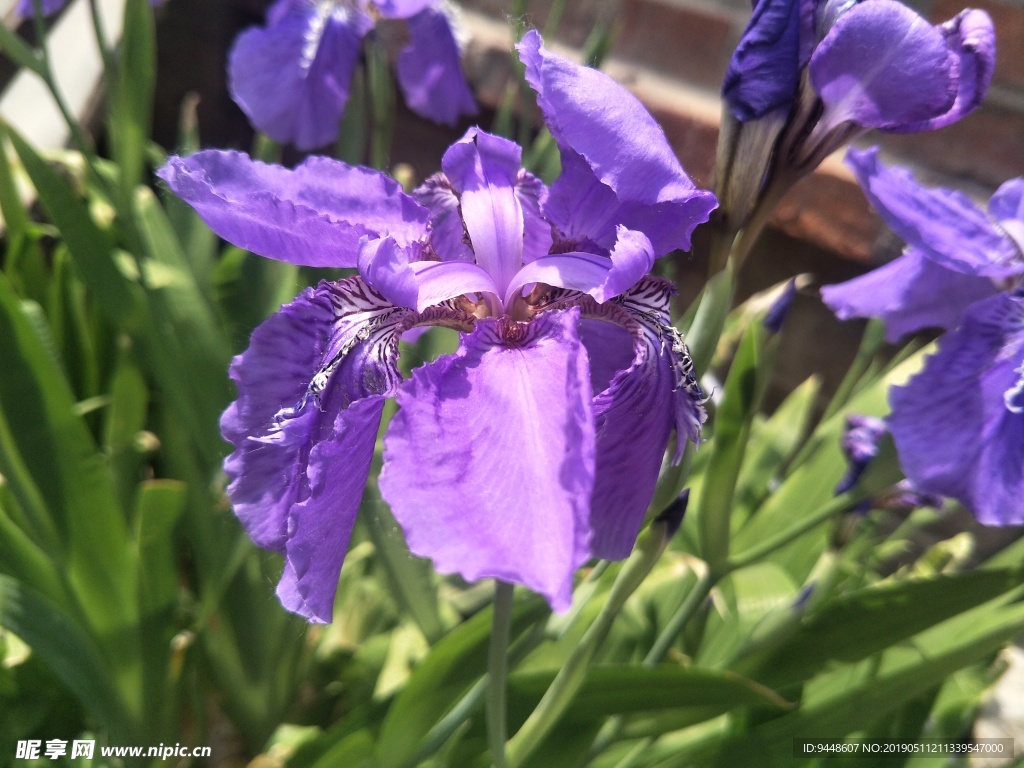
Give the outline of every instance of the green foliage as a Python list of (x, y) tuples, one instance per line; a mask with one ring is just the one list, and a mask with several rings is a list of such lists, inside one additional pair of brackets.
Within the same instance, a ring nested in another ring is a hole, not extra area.
[[(410, 553), (372, 481), (341, 580), (334, 625), (313, 629), (282, 610), (273, 593), (281, 558), (257, 550), (238, 528), (225, 495), (218, 418), (234, 396), (226, 370), (257, 324), (321, 275), (221, 244), (189, 207), (151, 187), (151, 166), (164, 152), (149, 143), (155, 60), (153, 16), (148, 0), (127, 0), (124, 43), (106, 55), (110, 159), (87, 150), (47, 155), (7, 126), (0, 127), (0, 208), (5, 223), (0, 305), (0, 762), (20, 739), (95, 735), (101, 745), (236, 742), (239, 755), (293, 768), (486, 766), (497, 760), (487, 740), (485, 711), (492, 610), (490, 588), (441, 577)], [(721, 372), (702, 446), (677, 468), (665, 466), (641, 541), (627, 562), (590, 564), (567, 615), (553, 615), (539, 597), (517, 593), (510, 617), (508, 712), (510, 766), (628, 766), (801, 765), (790, 753), (794, 737), (910, 740), (961, 737), (999, 673), (998, 649), (1024, 633), (1020, 542), (973, 570), (962, 555), (966, 533), (921, 552), (911, 549), (916, 531), (948, 511), (918, 512), (896, 521), (887, 510), (859, 510), (900, 478), (895, 459), (884, 452), (854, 489), (836, 498), (833, 492), (847, 465), (838, 443), (848, 413), (885, 414), (887, 390), (921, 364), (922, 351), (909, 351), (886, 367), (876, 361), (880, 329), (871, 325), (851, 371), (827, 406), (817, 377), (798, 386), (771, 415), (761, 407), (779, 339), (761, 325), (767, 305), (756, 299), (732, 311), (736, 275), (730, 265), (715, 274), (683, 323), (698, 372)], [(390, 64), (377, 48), (357, 75), (338, 153), (386, 167), (396, 112)], [(495, 117), (498, 130), (527, 142), (533, 131), (533, 100), (518, 68)], [(524, 147), (524, 164), (549, 181), (560, 172), (559, 148), (545, 129)], [(0, 25), (0, 51), (46, 80), (47, 59)], [(692, 490), (691, 511), (671, 542), (657, 516), (685, 484)], [(407, 357), (426, 361), (451, 348), (450, 339), (426, 335)], [(586, 51), (598, 59), (608, 51), (614, 32), (604, 25), (590, 36)], [(182, 143), (198, 148), (201, 139), (189, 128)], [(556, 27), (565, 3), (556, 3), (548, 23)], [(24, 202), (23, 179), (39, 206)], [(266, 156), (280, 148), (260, 142)]]

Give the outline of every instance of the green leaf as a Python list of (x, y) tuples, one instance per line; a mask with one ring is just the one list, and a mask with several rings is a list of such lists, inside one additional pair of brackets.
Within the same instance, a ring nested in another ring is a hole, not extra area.
[(60, 176), (15, 132), (8, 128), (10, 139), (38, 193), (40, 201), (54, 223), (59, 229), (76, 263), (78, 274), (95, 299), (100, 310), (114, 323), (130, 329), (132, 317), (138, 305), (136, 289), (118, 267), (113, 255), (113, 246), (91, 217), (86, 203), (78, 198)]
[(392, 590), (404, 611), (408, 613), (429, 643), (435, 642), (443, 635), (444, 629), (440, 616), (438, 597), (428, 562), (411, 554), (394, 518), (386, 504), (381, 499), (373, 482), (367, 490), (360, 517), (368, 532), (380, 559)]
[(0, 575), (0, 624), (24, 640), (46, 663), (82, 703), (85, 708), (96, 716), (104, 726), (122, 737), (130, 735), (130, 723), (125, 709), (116, 691), (110, 684), (113, 673), (87, 635), (72, 619), (48, 599), (10, 577)]
[(738, 521), (734, 515), (734, 523), (741, 524), (769, 494), (772, 482), (782, 470), (785, 461), (790, 458), (809, 428), (815, 402), (821, 387), (821, 380), (816, 376), (812, 376), (791, 392), (768, 419), (755, 421), (736, 493), (736, 503), (739, 508)]
[(710, 278), (700, 298), (693, 321), (685, 331), (685, 339), (691, 354), (697, 376), (702, 376), (710, 365), (729, 312), (735, 285), (731, 269), (727, 268)]
[[(591, 667), (576, 697), (565, 712), (567, 722), (584, 722), (615, 715), (630, 714), (669, 709), (696, 708), (725, 712), (737, 707), (751, 705), (766, 705), (782, 711), (789, 705), (771, 690), (732, 672), (663, 664), (649, 667), (630, 665), (605, 665)], [(555, 671), (512, 674), (509, 679), (509, 705), (512, 725), (529, 713), (549, 686)]]
[(756, 319), (749, 324), (730, 368), (722, 401), (714, 419), (714, 436), (711, 442), (711, 455), (704, 475), (696, 510), (696, 516), (702, 556), (713, 570), (722, 565), (729, 556), (733, 496), (745, 453), (750, 430), (768, 375), (765, 332), (762, 323)]
[(75, 402), (61, 373), (5, 279), (0, 275), (0, 348), (4, 348), (5, 362), (0, 368), (0, 401), (12, 439), (45, 504), (65, 552), (68, 577), (97, 631), (104, 634), (123, 630), (133, 612), (130, 559), (124, 519), (103, 460), (81, 418), (75, 414)]
[(32, 49), (17, 35), (16, 31), (8, 27), (4, 24), (0, 24), (0, 50), (19, 66), (29, 70), (41, 77), (45, 77), (45, 71), (42, 62)]
[(144, 459), (143, 447), (138, 444), (148, 417), (149, 395), (144, 378), (129, 351), (124, 350), (118, 361), (109, 385), (110, 404), (106, 411), (103, 426), (103, 443), (123, 509), (132, 509), (135, 505), (135, 496)]
[(832, 661), (853, 662), (867, 658), (926, 629), (980, 605), (1018, 587), (1024, 580), (1021, 569), (984, 571), (936, 576), (927, 580), (888, 582), (839, 597), (805, 622), (804, 626), (783, 645), (740, 660), (733, 668), (739, 673), (776, 688), (807, 680)]
[(147, 0), (127, 0), (119, 56), (111, 101), (111, 118), (108, 122), (113, 138), (114, 157), (120, 169), (122, 200), (127, 206), (136, 187), (143, 179), (152, 108), (153, 91), (156, 73), (155, 58), (155, 34), (151, 9)]
[[(461, 697), (486, 671), (492, 612), (488, 607), (440, 639), (414, 673), (405, 687), (395, 698), (382, 724), (376, 752), (378, 761), (382, 768), (393, 768), (410, 765), (427, 733), (458, 701)], [(543, 600), (532, 598), (518, 603), (513, 607), (512, 628), (513, 635), (536, 621), (548, 611)]]
[(689, 752), (687, 761), (668, 761), (661, 766), (690, 764), (713, 765), (792, 765), (791, 749), (794, 737), (838, 738), (870, 727), (941, 684), (949, 675), (991, 654), (1024, 631), (1024, 608), (1020, 604), (992, 611), (973, 612), (952, 622), (952, 626), (936, 627), (918, 636), (912, 648), (888, 650), (880, 664), (868, 665), (862, 669), (844, 667), (809, 691), (800, 709), (763, 724), (726, 742), (716, 749), (718, 759), (713, 763), (703, 751)]

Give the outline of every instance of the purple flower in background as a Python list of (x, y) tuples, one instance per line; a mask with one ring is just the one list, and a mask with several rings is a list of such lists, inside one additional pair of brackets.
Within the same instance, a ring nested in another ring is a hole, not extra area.
[[(209, 151), (171, 160), (160, 174), (223, 238), (265, 256), (313, 266), (357, 266), (360, 275), (306, 290), (255, 330), (248, 349), (231, 364), (240, 395), (222, 418), (222, 432), (235, 449), (225, 463), (234, 510), (255, 542), (285, 555), (285, 570), (277, 592), (285, 606), (315, 621), (329, 621), (339, 572), (368, 474), (385, 398), (396, 395), (400, 407), (386, 432), (381, 488), (415, 553), (433, 559), (439, 571), (518, 582), (544, 595), (557, 610), (569, 606), (574, 569), (590, 557), (623, 558), (629, 553), (642, 523), (672, 431), (678, 432), (677, 461), (686, 439), (697, 440), (704, 417), (701, 392), (692, 377), (688, 353), (669, 319), (670, 283), (647, 275), (656, 257), (689, 245), (691, 232), (715, 208), (714, 196), (693, 186), (654, 121), (635, 98), (604, 75), (552, 56), (531, 31), (519, 46), (526, 74), (562, 155), (563, 173), (550, 189), (521, 167), (521, 150), (516, 144), (474, 128), (446, 151), (439, 172), (408, 197), (397, 183), (378, 173), (314, 156), (292, 171), (255, 162), (240, 153)], [(403, 382), (396, 366), (399, 338), (408, 329), (434, 324), (462, 332), (458, 352), (422, 366)]]
[(852, 489), (860, 479), (869, 464), (877, 455), (880, 443), (886, 432), (885, 422), (880, 419), (859, 414), (851, 414), (847, 419), (846, 426), (841, 441), (841, 448), (848, 461), (848, 470), (835, 489), (835, 494), (839, 495)]
[(987, 215), (959, 191), (923, 188), (906, 171), (881, 165), (876, 150), (851, 151), (847, 157), (870, 201), (896, 233), (908, 243), (908, 250), (894, 261), (862, 277), (822, 289), (823, 300), (840, 317), (879, 317), (885, 321), (890, 340), (929, 326), (949, 330), (921, 371), (904, 386), (891, 389), (888, 422), (904, 472), (916, 491), (956, 498), (986, 524), (1024, 524), (1024, 295), (1020, 292), (1024, 268), (1024, 180), (1007, 181), (990, 199)]
[(1024, 295), (1019, 291), (990, 297), (970, 305), (960, 326), (940, 339), (937, 353), (929, 357), (923, 370), (902, 387), (894, 387), (890, 393), (891, 414), (888, 420), (903, 470), (918, 490), (956, 498), (984, 524), (997, 525), (1024, 524)]
[(900, 133), (932, 130), (951, 124), (975, 110), (987, 91), (994, 69), (995, 39), (991, 18), (981, 10), (965, 10), (946, 23), (935, 27), (896, 0), (758, 0), (749, 24), (731, 60), (723, 86), (724, 114), (719, 146), (717, 191), (732, 232), (745, 227), (758, 205), (772, 205), (795, 181), (814, 170), (829, 154), (869, 129)]
[[(844, 125), (898, 132), (911, 132), (938, 128), (956, 121), (978, 106), (991, 80), (994, 62), (994, 32), (990, 18), (982, 11), (967, 9), (941, 26), (933, 26), (896, 0), (758, 0), (750, 22), (729, 65), (722, 92), (732, 114), (740, 121), (753, 121), (780, 107), (788, 109), (807, 96), (821, 101), (815, 131), (826, 133), (842, 129)], [(814, 93), (807, 93), (801, 82), (805, 68)]]
[(398, 56), (397, 79), (411, 110), (438, 122), (453, 125), (460, 116), (476, 114), (476, 105), (459, 66), (459, 50), (446, 9), (440, 0), (386, 0), (374, 4), (368, 0), (279, 0), (268, 10), (266, 27), (245, 30), (238, 38), (230, 54), (228, 69), (231, 94), (256, 127), (280, 143), (290, 143), (305, 151), (335, 140), (348, 96), (350, 82), (362, 49), (362, 41), (380, 19), (406, 19), (409, 40)]
[(895, 260), (867, 274), (844, 283), (822, 288), (822, 299), (840, 319), (878, 317), (885, 321), (888, 341), (894, 342), (908, 333), (931, 327), (950, 329), (957, 327), (966, 309), (976, 301), (993, 296), (1019, 282), (1024, 273), (1024, 178), (1004, 183), (991, 198), (986, 214), (961, 192), (942, 188), (930, 189), (917, 184), (907, 170), (887, 167), (879, 161), (877, 148), (863, 151), (851, 150), (846, 157), (871, 203), (893, 230), (909, 244), (905, 252)]
[[(49, 16), (59, 11), (67, 4), (68, 0), (41, 0), (42, 11), (44, 16)], [(19, 0), (17, 8), (17, 13), (23, 17), (28, 17), (34, 15), (34, 4), (33, 0)], [(160, 5), (165, 0), (149, 0), (151, 5)]]

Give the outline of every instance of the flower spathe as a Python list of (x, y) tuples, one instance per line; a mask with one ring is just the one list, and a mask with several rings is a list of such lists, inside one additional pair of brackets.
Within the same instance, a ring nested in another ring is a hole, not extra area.
[(336, 138), (349, 93), (350, 82), (360, 56), (363, 41), (380, 19), (404, 19), (409, 39), (398, 55), (397, 78), (410, 109), (425, 117), (452, 126), (461, 116), (476, 114), (476, 105), (459, 66), (459, 50), (445, 4), (439, 0), (391, 0), (374, 4), (366, 0), (279, 0), (268, 10), (266, 27), (254, 27), (240, 34), (230, 54), (228, 69), (230, 93), (256, 127), (280, 143), (292, 143), (301, 151), (323, 146)]
[(882, 165), (875, 150), (851, 151), (847, 157), (870, 201), (894, 231), (909, 243), (906, 252), (892, 262), (860, 278), (821, 289), (824, 302), (840, 317), (878, 317), (884, 320), (890, 341), (927, 326), (947, 329), (923, 369), (904, 386), (891, 389), (888, 423), (902, 468), (915, 491), (958, 499), (985, 524), (1024, 524), (1024, 298), (1020, 288), (1024, 272), (1024, 179), (1011, 180), (996, 190), (985, 213), (961, 192), (918, 185), (907, 171)]
[(759, 206), (771, 206), (796, 181), (812, 171), (830, 154), (869, 129), (900, 133), (933, 130), (952, 124), (977, 109), (986, 93), (994, 71), (995, 35), (991, 19), (984, 11), (968, 9), (941, 25), (933, 25), (896, 0), (757, 0), (751, 20), (733, 55), (723, 85), (723, 124), (719, 143), (717, 188), (724, 209), (719, 214), (735, 233), (754, 218)]
[(912, 132), (946, 126), (976, 108), (987, 90), (994, 67), (995, 43), (991, 19), (982, 11), (968, 9), (941, 25), (932, 25), (897, 0), (758, 0), (747, 28), (731, 60), (723, 86), (723, 96), (734, 118), (744, 122), (754, 121), (779, 108), (789, 109), (803, 98), (802, 72), (806, 70), (813, 93), (824, 105), (818, 122), (828, 131), (844, 123), (896, 132)]
[[(606, 76), (554, 57), (531, 31), (519, 50), (567, 169), (551, 189), (523, 169), (518, 145), (474, 128), (444, 154), (441, 171), (409, 196), (384, 175), (315, 157), (293, 170), (260, 164), (241, 154), (213, 151), (171, 160), (160, 174), (222, 237), (261, 254), (295, 263), (357, 267), (360, 275), (308, 289), (260, 326), (231, 367), (240, 394), (222, 418), (222, 433), (235, 449), (225, 464), (234, 510), (256, 543), (284, 554), (285, 570), (278, 591), (285, 606), (315, 621), (329, 621), (338, 576), (368, 473), (385, 397), (396, 397), (400, 408), (387, 429), (380, 487), (414, 552), (467, 579), (493, 577), (525, 585), (545, 596), (556, 610), (569, 606), (574, 569), (591, 557), (621, 558), (629, 553), (649, 503), (670, 436), (696, 440), (705, 415), (685, 347), (669, 320), (670, 283), (647, 275), (656, 257), (689, 243), (690, 232), (714, 209), (714, 196), (694, 187), (641, 104)], [(396, 366), (399, 338), (411, 328), (434, 324), (461, 332), (459, 351), (422, 366), (403, 382)]]

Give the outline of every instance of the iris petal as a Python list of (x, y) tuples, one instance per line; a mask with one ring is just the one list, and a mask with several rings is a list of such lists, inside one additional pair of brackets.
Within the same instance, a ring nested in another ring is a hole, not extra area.
[(390, 235), (402, 246), (424, 237), (428, 212), (405, 194), (398, 183), (374, 170), (346, 165), (325, 157), (311, 157), (292, 170), (252, 160), (244, 153), (208, 150), (184, 158), (172, 157), (158, 173), (176, 194), (194, 207), (213, 231), (226, 240), (263, 256), (306, 266), (356, 266), (360, 238)]
[(841, 319), (878, 317), (886, 323), (886, 340), (893, 344), (905, 335), (927, 328), (952, 329), (958, 325), (965, 311), (973, 302), (995, 295), (999, 290), (991, 279), (953, 270), (936, 263), (925, 250), (912, 248), (897, 259), (864, 275), (838, 285), (825, 286), (820, 290), (824, 303)]
[(961, 327), (941, 337), (937, 353), (928, 358), (925, 368), (904, 386), (890, 390), (892, 413), (889, 422), (902, 467), (917, 489), (958, 499), (984, 523), (1000, 525), (1024, 523), (1024, 414), (1007, 408), (1006, 394), (1017, 385), (1024, 360), (1024, 298), (1003, 294), (978, 302), (970, 308)]
[(524, 266), (515, 276), (509, 286), (505, 298), (506, 307), (510, 305), (517, 291), (529, 283), (543, 283), (588, 294), (599, 302), (603, 302), (626, 291), (638, 282), (651, 268), (654, 262), (654, 256), (650, 242), (644, 234), (619, 227), (615, 245), (608, 257), (584, 252), (556, 254), (541, 257)]
[(368, 17), (354, 9), (344, 16), (337, 15), (330, 7), (319, 4), (302, 7), (280, 15), (275, 24), (250, 29), (239, 35), (229, 57), (229, 86), (232, 96), (257, 128), (281, 143), (290, 143), (303, 150), (320, 147), (335, 139), (348, 95), (350, 82), (360, 51), (362, 38), (373, 24)]
[[(612, 190), (620, 205), (635, 205), (634, 216), (644, 212), (652, 222), (665, 227), (675, 223), (676, 235), (663, 245), (658, 234), (627, 218), (611, 220), (610, 224), (622, 224), (644, 232), (654, 242), (659, 256), (674, 248), (689, 248), (689, 235), (696, 226), (706, 220), (716, 205), (713, 194), (696, 188), (679, 163), (659, 126), (638, 100), (624, 88), (602, 73), (552, 55), (542, 47), (539, 34), (531, 30), (518, 46), (528, 81), (535, 91), (546, 122), (564, 156), (572, 152), (584, 159), (596, 180)], [(561, 227), (562, 221), (552, 219)]]
[(407, 104), (415, 112), (443, 124), (454, 125), (462, 115), (474, 115), (477, 111), (474, 99), (460, 67), (460, 52), (448, 19), (442, 11), (426, 9), (408, 19), (409, 43), (399, 54), (397, 65), (397, 76)]
[(385, 397), (393, 393), (400, 378), (394, 363), (404, 316), (356, 277), (307, 290), (256, 329), (248, 349), (233, 361), (231, 373), (239, 388), (239, 397), (222, 416), (222, 435), (236, 448), (224, 464), (230, 483), (227, 490), (237, 515), (255, 543), (285, 554), (286, 566), (278, 593), (286, 607), (314, 621), (329, 621), (337, 580), (369, 470)]
[(700, 390), (690, 374), (689, 354), (669, 324), (668, 306), (674, 288), (665, 280), (648, 276), (624, 296), (616, 306), (603, 305), (587, 315), (625, 326), (633, 338), (633, 357), (629, 367), (619, 370), (594, 400), (597, 458), (594, 490), (591, 502), (591, 525), (594, 531), (592, 551), (595, 556), (610, 559), (624, 559), (631, 550), (653, 495), (671, 432), (677, 432), (677, 448), (673, 461), (679, 462), (686, 439), (697, 441), (706, 416)]
[(442, 162), (443, 171), (460, 197), (462, 217), (471, 240), (476, 262), (490, 274), (500, 294), (504, 292), (510, 281), (522, 264), (524, 237), (524, 215), (515, 190), (521, 159), (521, 149), (517, 144), (497, 136), (472, 128), (445, 152)]
[(943, 34), (916, 13), (895, 0), (870, 0), (854, 6), (842, 13), (817, 47), (808, 65), (812, 85), (827, 107), (823, 121), (832, 127), (850, 121), (864, 127), (885, 129), (932, 119), (949, 111), (956, 98), (955, 73)]
[(399, 391), (399, 409), (385, 436), (385, 465), (379, 480), (383, 496), (389, 502), (413, 552), (432, 559), (440, 572), (457, 573), (470, 580), (491, 577), (522, 584), (545, 596), (556, 610), (565, 610), (571, 601), (573, 571), (587, 558), (589, 543), (588, 511), (594, 476), (594, 440), (587, 356), (576, 332), (578, 309), (543, 314), (528, 325), (490, 319), (479, 321), (473, 333), (463, 337), (459, 352), (417, 370)]
[(966, 274), (1001, 278), (1019, 274), (1024, 270), (1017, 245), (1009, 238), (964, 194), (955, 190), (922, 187), (905, 169), (886, 166), (879, 161), (877, 148), (863, 151), (849, 150), (846, 161), (856, 175), (869, 201), (895, 233), (910, 245), (926, 249), (936, 262), (952, 270)]
[(480, 267), (475, 264), (457, 261), (410, 261), (409, 249), (401, 249), (391, 237), (364, 243), (360, 250), (359, 271), (371, 286), (395, 304), (421, 311), (448, 299), (469, 293), (484, 292), (495, 293), (496, 289), (489, 275)]

